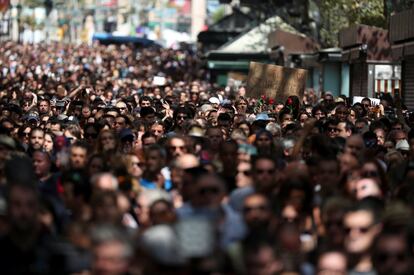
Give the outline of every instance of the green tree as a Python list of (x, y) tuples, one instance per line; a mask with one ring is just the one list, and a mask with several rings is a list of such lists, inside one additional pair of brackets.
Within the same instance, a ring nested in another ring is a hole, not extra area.
[(338, 34), (340, 30), (354, 24), (363, 24), (381, 27), (385, 27), (387, 21), (385, 15), (384, 4), (384, 0), (321, 0), (316, 1), (319, 7), (322, 21), (320, 32), (321, 43), (326, 47), (333, 47), (338, 46)]
[(215, 11), (211, 16), (213, 24), (217, 22), (225, 16), (225, 11), (224, 7), (221, 7)]

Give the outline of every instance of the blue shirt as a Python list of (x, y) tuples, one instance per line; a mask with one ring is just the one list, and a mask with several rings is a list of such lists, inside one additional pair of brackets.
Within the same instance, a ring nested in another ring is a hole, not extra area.
[[(156, 189), (158, 188), (154, 181), (152, 182), (143, 178), (140, 180), (140, 184), (143, 188), (150, 189)], [(170, 179), (166, 179), (164, 183), (164, 188), (166, 191), (170, 191), (172, 188), (172, 183)]]

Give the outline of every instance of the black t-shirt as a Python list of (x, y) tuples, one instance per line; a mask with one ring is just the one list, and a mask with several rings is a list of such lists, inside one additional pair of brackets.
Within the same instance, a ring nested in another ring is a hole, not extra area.
[(55, 246), (56, 242), (50, 235), (42, 234), (37, 239), (35, 243), (29, 249), (22, 249), (11, 239), (9, 235), (6, 235), (0, 238), (0, 268), (2, 274), (52, 274), (54, 271), (54, 266), (59, 265), (58, 254)]

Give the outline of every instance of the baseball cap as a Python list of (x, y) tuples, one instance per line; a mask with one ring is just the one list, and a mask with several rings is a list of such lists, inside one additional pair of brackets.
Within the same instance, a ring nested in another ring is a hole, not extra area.
[(209, 104), (203, 104), (200, 108), (201, 112), (205, 113), (210, 111), (215, 109)]
[(30, 112), (27, 116), (27, 120), (28, 122), (33, 121), (39, 122), (40, 120), (39, 116), (38, 114), (34, 112)]
[(407, 151), (411, 148), (410, 147), (407, 141), (408, 140), (403, 139), (405, 140), (399, 140), (397, 143), (395, 148), (398, 150)]
[(210, 103), (213, 104), (220, 104), (220, 102), (219, 98), (215, 97), (211, 97), (209, 100)]
[(262, 120), (266, 121), (270, 120), (270, 119), (267, 113), (261, 113), (257, 115), (255, 119), (255, 121)]
[(127, 140), (130, 139), (128, 140), (132, 140), (134, 139), (134, 135), (131, 129), (127, 128), (123, 128), (119, 134), (120, 139), (123, 141)]

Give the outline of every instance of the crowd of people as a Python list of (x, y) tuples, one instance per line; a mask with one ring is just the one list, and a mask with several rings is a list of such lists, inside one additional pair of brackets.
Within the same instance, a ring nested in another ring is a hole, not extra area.
[(282, 101), (267, 97), (251, 98), (243, 86), (221, 88), (209, 83), (207, 74), (196, 54), (190, 51), (122, 46), (42, 44), (28, 45), (4, 42), (0, 46), (0, 267), (1, 274), (238, 274), (245, 275), (300, 274), (308, 275), (373, 274), (414, 274), (414, 240), (412, 219), (414, 207), (414, 116), (404, 107), (399, 96), (381, 95), (380, 105), (375, 106), (369, 97), (357, 103), (345, 96), (334, 97), (330, 92), (305, 91), (303, 98), (291, 96)]

